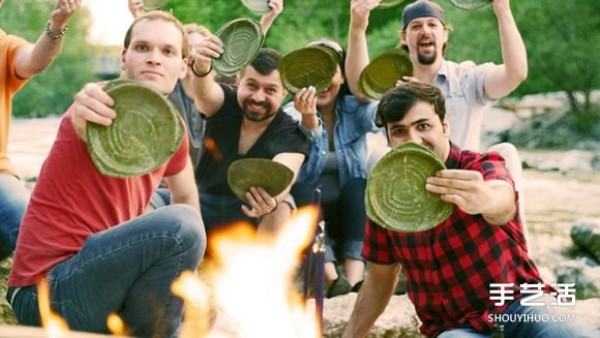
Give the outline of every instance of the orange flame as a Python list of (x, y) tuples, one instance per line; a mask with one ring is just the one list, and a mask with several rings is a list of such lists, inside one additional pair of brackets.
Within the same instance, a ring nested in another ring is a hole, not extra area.
[[(254, 228), (247, 224), (237, 224), (224, 231), (213, 234), (210, 244), (216, 257), (215, 264), (203, 266), (203, 270), (212, 289), (214, 300), (220, 311), (218, 315), (225, 315), (234, 326), (239, 337), (248, 338), (280, 337), (299, 338), (320, 337), (320, 332), (314, 305), (308, 307), (293, 284), (294, 274), (297, 270), (302, 253), (313, 238), (318, 213), (316, 208), (308, 207), (298, 211), (295, 217), (289, 222), (273, 237), (257, 236)], [(205, 300), (211, 298), (201, 290), (186, 290), (184, 299), (192, 299)], [(188, 321), (187, 306), (184, 324)], [(176, 283), (189, 283), (184, 280)], [(214, 331), (212, 337), (218, 336)], [(181, 289), (179, 285), (173, 289)]]
[(189, 271), (184, 271), (176, 281), (172, 284), (171, 289), (174, 294), (179, 296), (185, 300), (184, 321), (180, 333), (180, 338), (188, 338), (205, 337), (210, 331), (214, 315), (210, 303), (210, 291), (206, 285), (199, 280), (195, 274)]
[(50, 307), (50, 295), (48, 283), (43, 279), (38, 285), (38, 305), (40, 313), (42, 325), (46, 330), (48, 338), (58, 338), (64, 336), (69, 330), (67, 323), (57, 314), (53, 312)]

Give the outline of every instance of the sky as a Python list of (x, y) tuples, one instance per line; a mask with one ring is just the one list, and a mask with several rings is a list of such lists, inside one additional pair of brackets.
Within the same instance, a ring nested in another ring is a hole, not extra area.
[(90, 42), (105, 45), (121, 45), (126, 31), (133, 19), (128, 9), (128, 0), (83, 0), (83, 4), (91, 10), (93, 21), (89, 36)]

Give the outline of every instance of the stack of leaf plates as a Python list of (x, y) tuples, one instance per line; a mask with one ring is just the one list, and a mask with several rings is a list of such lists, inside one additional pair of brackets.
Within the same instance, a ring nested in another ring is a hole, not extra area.
[(269, 0), (242, 0), (243, 5), (245, 6), (251, 11), (255, 14), (261, 16), (267, 13), (271, 10), (269, 6), (268, 7)]
[(394, 7), (407, 1), (408, 0), (381, 0), (379, 7), (382, 8)]
[(222, 41), (224, 52), (219, 58), (213, 60), (212, 64), (215, 70), (220, 74), (226, 77), (236, 75), (238, 71), (248, 64), (252, 62), (262, 47), (264, 36), (259, 23), (254, 20), (245, 18), (242, 18), (231, 21), (220, 28), (215, 35)]
[(147, 11), (153, 10), (157, 10), (161, 9), (167, 4), (169, 0), (144, 0), (143, 8)]
[(302, 88), (310, 86), (314, 86), (318, 93), (322, 92), (330, 85), (331, 81), (337, 70), (338, 65), (337, 60), (338, 56), (327, 47), (313, 46), (299, 49), (292, 52), (286, 55), (281, 59), (278, 67), (283, 84), (291, 93), (295, 93)]
[(109, 82), (104, 89), (114, 101), (113, 108), (116, 112), (116, 116), (111, 125), (107, 127), (92, 123), (87, 123), (86, 128), (87, 145), (92, 159), (96, 167), (102, 174), (115, 177), (126, 177), (143, 175), (154, 170), (167, 161), (174, 153), (180, 145), (184, 132), (184, 125), (176, 108), (160, 93), (140, 83), (126, 80), (117, 80)]
[(428, 148), (411, 142), (406, 142), (393, 149), (381, 158), (373, 169), (367, 182), (365, 201), (367, 216), (381, 226), (395, 231), (406, 232), (416, 232), (428, 230), (436, 226), (449, 217), (453, 210), (453, 204), (443, 201), (439, 195), (429, 192), (425, 188), (427, 178), (433, 176), (440, 170), (445, 169), (444, 165), (436, 154)]
[(450, 0), (451, 3), (457, 7), (464, 9), (469, 10), (480, 8), (492, 3), (493, 0)]
[(235, 195), (242, 201), (247, 202), (245, 195), (251, 187), (261, 187), (270, 195), (274, 197), (283, 192), (291, 183), (294, 175), (292, 170), (280, 163), (269, 159), (254, 158), (236, 160), (230, 165), (227, 175), (228, 184)]

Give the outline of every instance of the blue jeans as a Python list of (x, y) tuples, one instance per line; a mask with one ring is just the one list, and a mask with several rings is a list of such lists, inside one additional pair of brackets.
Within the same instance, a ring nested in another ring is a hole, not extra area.
[(11, 255), (15, 248), (21, 221), (29, 200), (29, 192), (21, 181), (17, 177), (4, 173), (0, 173), (0, 260), (1, 260)]
[[(503, 323), (505, 337), (550, 338), (585, 338), (600, 337), (600, 331), (584, 324), (568, 322), (565, 317), (555, 321), (555, 315), (565, 314), (566, 311), (561, 312), (559, 306), (549, 304), (556, 302), (556, 298), (548, 294), (543, 294), (545, 295), (534, 301), (546, 304), (546, 306), (524, 306), (517, 300), (512, 303), (502, 314), (503, 316), (512, 319)], [(479, 333), (471, 328), (460, 328), (443, 332), (436, 337), (439, 338), (483, 338), (490, 337), (490, 335)], [(528, 316), (533, 320), (512, 320), (516, 315)]]
[[(206, 238), (199, 213), (189, 206), (178, 204), (161, 208), (109, 229), (88, 237), (80, 251), (72, 257), (54, 266), (45, 277), (50, 287), (52, 309), (65, 319), (72, 330), (102, 333), (108, 333), (106, 318), (111, 313), (116, 313), (123, 319), (130, 335), (138, 337), (176, 337), (182, 318), (183, 301), (171, 293), (170, 286), (183, 270), (195, 270), (204, 254), (206, 246)], [(11, 305), (19, 322), (25, 325), (40, 326), (40, 317), (37, 304), (37, 291), (34, 285), (20, 289)], [(15, 288), (9, 288), (9, 299)]]

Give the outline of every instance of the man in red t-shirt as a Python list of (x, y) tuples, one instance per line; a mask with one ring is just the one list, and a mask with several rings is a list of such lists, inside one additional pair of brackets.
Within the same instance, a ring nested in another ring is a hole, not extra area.
[[(72, 15), (78, 11), (81, 5), (81, 0), (57, 0), (45, 28), (34, 44), (20, 37), (6, 32), (0, 28), (0, 260), (10, 256), (14, 250), (19, 232), (20, 223), (29, 199), (29, 192), (20, 179), (8, 156), (8, 145), (10, 125), (12, 114), (12, 101), (14, 96), (29, 80), (49, 67), (60, 52), (63, 42), (63, 38), (68, 28), (68, 22)], [(0, 8), (4, 4), (4, 0), (0, 0)]]
[[(130, 335), (142, 337), (175, 337), (181, 322), (182, 300), (170, 293), (170, 284), (185, 270), (195, 270), (204, 254), (206, 244), (204, 228), (199, 211), (199, 200), (188, 152), (188, 139), (186, 134), (174, 155), (158, 168), (140, 176), (121, 178), (105, 176), (95, 168), (85, 142), (85, 125), (89, 122), (109, 126), (116, 115), (111, 97), (104, 92), (101, 85), (93, 83), (85, 86), (75, 97), (75, 102), (67, 111), (61, 121), (57, 137), (43, 166), (22, 223), (9, 282), (8, 298), (19, 322), (26, 325), (40, 325), (36, 286), (42, 279), (49, 283), (53, 310), (63, 317), (73, 330), (107, 333), (106, 317), (113, 312), (123, 319)], [(127, 33), (121, 60), (122, 78), (137, 81), (153, 88), (166, 96), (172, 91), (177, 80), (186, 74), (189, 45), (182, 24), (168, 12), (148, 12), (134, 21)], [(144, 210), (164, 176), (172, 190), (172, 205), (144, 215)]]
[[(553, 309), (547, 305), (556, 306), (558, 300), (549, 294), (557, 292), (543, 282), (535, 265), (529, 256), (517, 208), (517, 197), (512, 180), (500, 155), (496, 153), (479, 153), (460, 149), (448, 139), (450, 127), (446, 118), (444, 96), (436, 86), (416, 82), (402, 85), (385, 94), (378, 106), (377, 119), (385, 125), (389, 143), (393, 147), (409, 141), (428, 147), (444, 162), (447, 169), (441, 170), (423, 182), (426, 190), (439, 195), (441, 199), (455, 205), (452, 214), (432, 229), (416, 232), (398, 232), (383, 227), (372, 220), (368, 219), (362, 255), (371, 264), (343, 337), (364, 337), (387, 304), (394, 290), (400, 269), (405, 271), (407, 278), (407, 292), (422, 323), (420, 330), (426, 336), (443, 338), (458, 337), (488, 337), (494, 324), (502, 324), (507, 337), (592, 337), (591, 333), (584, 333), (561, 323), (536, 321), (520, 322), (505, 318), (527, 317), (532, 318), (551, 318)], [(508, 295), (505, 301), (497, 302), (490, 289), (502, 286)], [(541, 305), (528, 306), (526, 301), (532, 294)]]

